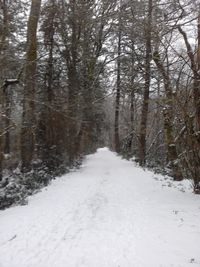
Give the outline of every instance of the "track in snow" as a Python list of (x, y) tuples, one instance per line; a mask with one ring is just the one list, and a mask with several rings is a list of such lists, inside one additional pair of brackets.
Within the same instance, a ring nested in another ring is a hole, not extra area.
[(200, 266), (200, 197), (187, 193), (183, 194), (172, 188), (162, 188), (161, 184), (153, 179), (153, 173), (135, 167), (133, 163), (121, 159), (106, 149), (99, 149), (96, 154), (88, 156), (81, 169), (66, 175), (52, 182), (50, 186), (30, 198), (27, 206), (14, 207), (0, 213), (0, 267), (148, 267), (181, 267)]

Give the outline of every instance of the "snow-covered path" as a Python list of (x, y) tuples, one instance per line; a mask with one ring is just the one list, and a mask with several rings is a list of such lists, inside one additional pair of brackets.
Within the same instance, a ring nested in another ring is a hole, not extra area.
[(27, 206), (14, 207), (0, 212), (0, 267), (148, 267), (179, 267), (200, 266), (200, 197), (189, 193), (183, 193), (172, 188), (162, 187), (161, 183), (152, 178), (153, 174), (136, 167), (133, 163), (121, 159), (106, 149), (99, 149), (96, 154), (88, 156), (81, 169), (66, 175), (55, 181), (41, 192), (31, 197)]

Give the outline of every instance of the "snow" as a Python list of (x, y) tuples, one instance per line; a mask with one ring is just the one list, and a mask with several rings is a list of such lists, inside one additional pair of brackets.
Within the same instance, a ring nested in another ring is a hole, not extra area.
[(39, 193), (29, 198), (29, 205), (14, 207), (0, 212), (0, 267), (128, 267), (181, 267), (200, 266), (200, 197), (188, 191), (184, 193), (171, 186), (163, 186), (165, 180), (159, 177), (157, 182), (153, 173), (139, 168), (132, 162), (123, 160), (108, 149), (103, 148), (93, 155), (89, 155), (81, 168), (53, 181), (49, 187), (45, 188)]

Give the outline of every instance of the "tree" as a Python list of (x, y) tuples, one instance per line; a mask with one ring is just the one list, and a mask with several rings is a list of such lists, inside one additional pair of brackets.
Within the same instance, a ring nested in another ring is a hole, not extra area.
[[(19, 66), (17, 62), (17, 56), (15, 52), (17, 45), (16, 37), (14, 37), (14, 33), (18, 27), (18, 14), (21, 10), (21, 7), (18, 2), (12, 3), (6, 0), (2, 0), (0, 3), (0, 65), (1, 70), (0, 75), (1, 85), (0, 92), (1, 104), (0, 112), (1, 116), (0, 133), (0, 155), (0, 165), (2, 166), (3, 162), (4, 157), (3, 154), (10, 154), (10, 131), (13, 127), (13, 122), (11, 125), (12, 96), (12, 85), (18, 84), (21, 72), (17, 75), (16, 71), (15, 71)], [(19, 10), (15, 13), (16, 17), (14, 20), (14, 9)], [(1, 168), (0, 174), (2, 171), (2, 167)], [(16, 79), (15, 75), (18, 76)]]
[(41, 4), (41, 0), (32, 0), (31, 4), (31, 8), (28, 22), (27, 37), (27, 41), (26, 60), (24, 68), (24, 87), (23, 110), (22, 122), (21, 139), (21, 158), (22, 164), (21, 168), (22, 172), (27, 172), (31, 170), (31, 165), (34, 154), (35, 146), (34, 142), (35, 134), (35, 104), (36, 78), (37, 54), (37, 31), (38, 23), (40, 12)]
[(153, 58), (155, 62), (157, 67), (163, 78), (164, 82), (165, 93), (166, 97), (164, 101), (165, 103), (163, 111), (164, 123), (165, 139), (167, 150), (167, 159), (169, 163), (169, 165), (173, 172), (172, 175), (174, 179), (178, 181), (183, 179), (183, 177), (178, 164), (178, 157), (176, 145), (174, 137), (173, 115), (173, 107), (174, 103), (173, 98), (173, 91), (169, 76), (162, 63), (158, 51), (154, 51)]
[(147, 18), (144, 28), (145, 26), (145, 37), (146, 41), (145, 48), (146, 49), (145, 53), (146, 53), (145, 57), (144, 76), (145, 82), (143, 95), (143, 99), (141, 117), (139, 138), (140, 142), (139, 149), (139, 159), (140, 165), (145, 165), (146, 157), (146, 138), (147, 126), (148, 114), (149, 100), (149, 96), (151, 77), (151, 60), (152, 56), (151, 53), (152, 49), (151, 45), (152, 41), (152, 18), (153, 6), (153, 2), (154, 1), (150, 0), (148, 2), (148, 7)]
[(121, 86), (121, 53), (122, 29), (122, 11), (123, 5), (122, 7), (122, 2), (121, 0), (119, 5), (118, 23), (117, 36), (118, 40), (117, 45), (117, 72), (116, 91), (115, 110), (115, 115), (114, 134), (114, 144), (115, 150), (118, 154), (120, 151), (120, 146), (119, 127), (119, 122), (120, 104)]

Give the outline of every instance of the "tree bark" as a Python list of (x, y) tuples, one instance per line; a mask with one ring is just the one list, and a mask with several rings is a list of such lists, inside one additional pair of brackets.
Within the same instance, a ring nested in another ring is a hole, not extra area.
[[(197, 132), (200, 137), (200, 75), (199, 70), (200, 72), (200, 14), (199, 12), (198, 23), (198, 42), (197, 55), (197, 59), (196, 61), (195, 56), (191, 46), (188, 40), (188, 38), (186, 32), (180, 27), (182, 26), (178, 26), (178, 29), (181, 34), (183, 37), (187, 51), (188, 56), (190, 61), (190, 66), (193, 73), (193, 91), (195, 110), (195, 116), (197, 129), (196, 134)], [(199, 136), (198, 139), (197, 139), (200, 146), (200, 138)]]
[(35, 101), (34, 103), (35, 97), (36, 76), (37, 46), (37, 29), (40, 12), (41, 4), (41, 0), (32, 0), (30, 13), (28, 21), (27, 38), (27, 46), (26, 59), (24, 79), (24, 87), (23, 110), (22, 120), (21, 139), (21, 160), (22, 164), (21, 169), (22, 172), (27, 172), (31, 170), (31, 164), (34, 154), (35, 146), (34, 142), (35, 130)]
[(145, 82), (143, 97), (143, 102), (142, 107), (141, 118), (139, 140), (140, 140), (139, 149), (139, 162), (141, 166), (145, 165), (146, 161), (146, 144), (147, 124), (148, 118), (149, 100), (149, 96), (151, 77), (151, 65), (150, 67), (151, 59), (151, 50), (152, 30), (152, 18), (153, 4), (153, 0), (149, 0), (148, 3), (148, 10), (147, 21), (145, 29), (146, 41), (146, 45), (145, 66), (145, 72), (144, 76)]
[(157, 67), (163, 78), (164, 82), (165, 93), (166, 97), (165, 102), (165, 107), (163, 111), (164, 123), (165, 141), (167, 149), (167, 157), (168, 161), (173, 173), (174, 180), (175, 180), (179, 181), (183, 179), (183, 177), (180, 169), (178, 165), (178, 156), (175, 143), (173, 131), (173, 92), (170, 80), (170, 78), (162, 63), (160, 59), (159, 53), (156, 51), (153, 56), (154, 61)]
[(42, 110), (40, 114), (39, 124), (37, 131), (38, 143), (37, 141), (38, 148), (38, 152), (39, 156), (42, 160), (42, 162), (46, 167), (46, 169), (50, 172), (54, 171), (59, 166), (57, 154), (58, 146), (57, 145), (59, 138), (57, 138), (56, 133), (60, 133), (62, 129), (55, 129), (56, 125), (56, 114), (55, 109), (57, 111), (55, 106), (55, 102), (54, 85), (54, 51), (55, 43), (54, 39), (55, 31), (55, 19), (57, 11), (57, 7), (54, 0), (50, 0), (44, 11), (46, 16), (43, 19), (42, 29), (44, 32), (44, 45), (48, 54), (45, 73), (44, 78), (44, 88), (43, 92), (44, 102), (46, 104), (41, 106)]
[(117, 75), (116, 90), (115, 109), (114, 129), (114, 149), (118, 154), (120, 151), (120, 146), (119, 127), (119, 123), (120, 105), (121, 87), (121, 47), (122, 29), (122, 22), (121, 15), (122, 7), (120, 2), (120, 5), (119, 19), (118, 32), (118, 39), (117, 56), (118, 56), (117, 61)]
[(0, 182), (2, 179), (3, 163), (3, 122), (2, 124), (3, 120), (3, 87), (0, 87)]
[(198, 34), (197, 39), (198, 37), (197, 57), (197, 72), (195, 76), (194, 74), (194, 96), (196, 112), (197, 131), (198, 135), (198, 141), (200, 145), (200, 12), (199, 10), (198, 21), (198, 25), (197, 30), (198, 28)]
[[(135, 107), (134, 109), (135, 101), (135, 96), (134, 79), (134, 69), (135, 65), (134, 54), (134, 42), (132, 38), (131, 43), (131, 78), (130, 91), (131, 89), (130, 96), (130, 136), (128, 138), (127, 148), (129, 153), (131, 153), (133, 140), (135, 127), (134, 123), (135, 115)], [(131, 37), (133, 38), (133, 31)], [(133, 25), (132, 26), (133, 28)]]
[(77, 133), (78, 132), (77, 127), (77, 117), (78, 99), (78, 95), (80, 90), (79, 85), (79, 78), (77, 74), (77, 59), (78, 53), (77, 49), (78, 43), (78, 33), (77, 16), (76, 4), (77, 6), (76, 0), (72, 0), (70, 1), (71, 11), (71, 27), (72, 31), (71, 40), (71, 45), (69, 48), (68, 69), (68, 81), (69, 85), (68, 92), (68, 140), (69, 160), (70, 164), (73, 164), (75, 158), (77, 153), (76, 149)]
[[(4, 133), (5, 113), (5, 83), (1, 86), (0, 91), (0, 181), (2, 178), (3, 164), (4, 144), (4, 137), (5, 133)], [(0, 54), (1, 56), (5, 56), (5, 52), (7, 47), (8, 27), (8, 17), (7, 0), (3, 0), (1, 4), (1, 7), (3, 15), (3, 21), (2, 30), (0, 34)]]

